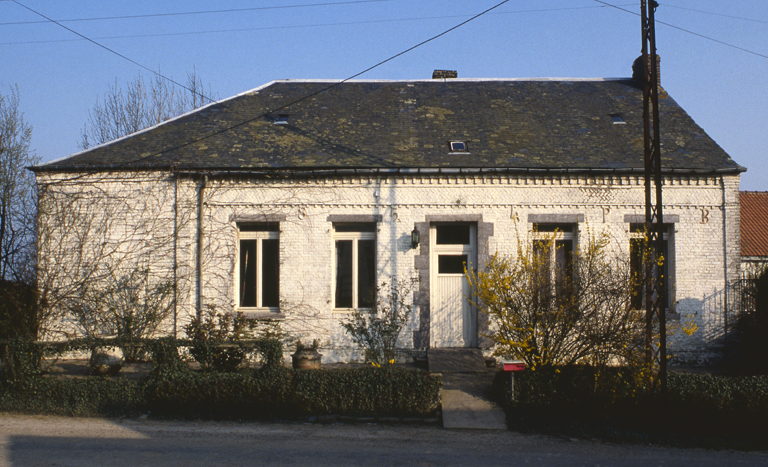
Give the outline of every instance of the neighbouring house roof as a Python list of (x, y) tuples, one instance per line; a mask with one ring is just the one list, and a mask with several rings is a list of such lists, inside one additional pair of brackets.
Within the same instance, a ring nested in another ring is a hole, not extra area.
[(740, 209), (741, 253), (742, 257), (764, 257), (768, 258), (768, 192), (755, 192), (743, 191), (739, 193)]
[[(630, 79), (437, 79), (402, 81), (354, 81), (280, 80), (194, 111), (151, 128), (71, 156), (34, 167), (34, 171), (105, 170), (165, 168), (200, 170), (228, 170), (415, 169), (500, 168), (515, 171), (545, 170), (638, 172), (643, 169), (643, 119), (642, 90)], [(746, 170), (731, 159), (670, 96), (663, 92), (660, 98), (662, 165), (665, 171), (694, 172), (740, 172)], [(466, 150), (451, 150), (451, 141), (466, 143)]]

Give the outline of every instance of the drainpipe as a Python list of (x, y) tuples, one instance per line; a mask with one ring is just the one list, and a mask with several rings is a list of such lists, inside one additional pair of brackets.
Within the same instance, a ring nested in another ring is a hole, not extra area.
[(728, 236), (727, 221), (727, 200), (725, 180), (721, 175), (720, 179), (722, 195), (723, 213), (723, 242), (724, 278), (723, 304), (724, 326), (724, 353), (723, 357), (726, 358), (729, 350), (728, 307), (728, 290), (729, 286), (728, 281), (728, 257), (727, 240)]
[(173, 333), (174, 339), (178, 337), (177, 333), (178, 311), (178, 189), (179, 175), (177, 171), (175, 174), (171, 173), (174, 178), (174, 215), (173, 238), (173, 320)]
[(203, 275), (202, 271), (203, 261), (203, 236), (204, 194), (207, 182), (207, 175), (202, 175), (198, 193), (198, 211), (197, 215), (198, 219), (197, 238), (197, 265), (196, 269), (197, 297), (197, 319), (200, 320), (202, 315), (203, 299)]

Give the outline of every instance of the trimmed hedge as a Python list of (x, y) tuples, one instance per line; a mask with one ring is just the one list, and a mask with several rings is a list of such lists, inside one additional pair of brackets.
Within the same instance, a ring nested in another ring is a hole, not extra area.
[(275, 419), (327, 414), (385, 416), (424, 416), (434, 414), (439, 404), (440, 379), (418, 370), (368, 368), (349, 370), (328, 369), (314, 370), (280, 369), (221, 373), (213, 372), (184, 372), (155, 374), (144, 380), (130, 380), (122, 378), (92, 377), (67, 379), (35, 377), (18, 384), (0, 386), (0, 410), (5, 412), (83, 416), (129, 416), (147, 413), (160, 417), (218, 419)]
[(369, 368), (348, 370), (331, 369), (311, 370), (292, 370), (281, 369), (231, 373), (188, 373), (165, 379), (149, 378), (146, 394), (148, 407), (152, 414), (168, 417), (226, 419), (270, 419), (322, 414), (396, 416), (422, 416), (434, 413), (439, 403), (440, 380), (423, 372), (414, 370)]
[(166, 417), (217, 419), (271, 419), (292, 416), (288, 408), (292, 385), (290, 370), (279, 369), (270, 371), (237, 373), (233, 372), (223, 373), (215, 372), (178, 374), (167, 378), (151, 378), (147, 381), (145, 394), (147, 407), (152, 415)]
[(440, 403), (441, 380), (422, 371), (388, 367), (380, 368), (364, 368), (348, 370), (335, 369), (319, 371), (313, 370), (298, 370), (294, 372), (297, 410), (301, 413), (321, 414), (370, 415), (423, 416), (434, 413)]
[(66, 379), (37, 377), (16, 385), (0, 386), (0, 411), (13, 413), (44, 414), (71, 416), (135, 416), (147, 411), (144, 393), (144, 382), (118, 378), (91, 377), (83, 379)]
[[(226, 419), (264, 419), (326, 414), (396, 416), (417, 416), (435, 413), (439, 403), (440, 380), (424, 372), (394, 368), (367, 368), (352, 370), (290, 370), (282, 367), (282, 344), (275, 339), (259, 339), (234, 342), (204, 342), (211, 350), (220, 345), (227, 348), (237, 347), (247, 354), (259, 353), (263, 364), (260, 369), (224, 372), (210, 371), (193, 372), (180, 357), (178, 347), (190, 347), (200, 342), (167, 338), (151, 340), (83, 339), (60, 343), (36, 343), (24, 338), (2, 341), (4, 374), (0, 388), (0, 411), (88, 416), (115, 416), (150, 412), (154, 415), (170, 417)], [(152, 358), (153, 370), (149, 377), (138, 382), (119, 378), (90, 377), (73, 379), (44, 378), (40, 369), (40, 360), (44, 352), (54, 355), (73, 350), (87, 350), (96, 347), (146, 346)]]
[(622, 369), (613, 369), (612, 386), (601, 394), (595, 393), (594, 372), (590, 367), (571, 367), (518, 374), (515, 378), (515, 402), (509, 402), (509, 373), (500, 373), (494, 383), (497, 396), (506, 409), (509, 427), (517, 430), (589, 438), (597, 438), (617, 442), (655, 443), (716, 448), (768, 449), (768, 376), (752, 377), (734, 377), (668, 373), (668, 396), (642, 393), (629, 379), (622, 380)]

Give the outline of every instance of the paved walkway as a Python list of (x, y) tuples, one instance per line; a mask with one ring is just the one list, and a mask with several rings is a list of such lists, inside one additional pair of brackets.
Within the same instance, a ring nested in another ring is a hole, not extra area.
[(455, 429), (484, 429), (507, 430), (505, 412), (492, 401), (491, 389), (493, 381), (498, 370), (487, 368), (481, 353), (478, 349), (432, 349), (428, 354), (430, 373), (441, 373), (443, 377), (442, 404), (442, 415), (444, 428)]

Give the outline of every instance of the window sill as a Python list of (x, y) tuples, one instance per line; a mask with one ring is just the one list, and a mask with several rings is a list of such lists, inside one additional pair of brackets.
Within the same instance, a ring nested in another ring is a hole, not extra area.
[(284, 320), (286, 316), (275, 309), (274, 311), (266, 309), (240, 308), (237, 311), (243, 314), (246, 319), (253, 320), (260, 320), (264, 321), (273, 320)]
[(356, 308), (358, 309), (352, 308), (335, 308), (331, 311), (336, 314), (348, 314), (357, 311), (371, 312), (373, 308)]

